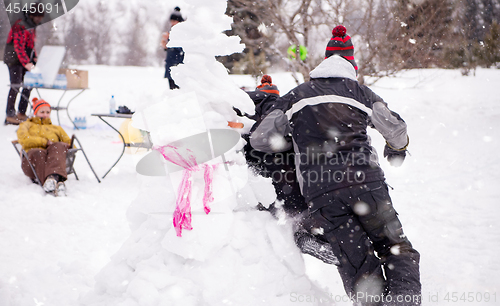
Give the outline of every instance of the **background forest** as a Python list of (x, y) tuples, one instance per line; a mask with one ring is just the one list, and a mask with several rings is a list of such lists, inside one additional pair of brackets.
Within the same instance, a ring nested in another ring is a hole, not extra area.
[[(360, 76), (382, 77), (404, 69), (437, 67), (442, 68), (460, 68), (464, 74), (470, 74), (476, 66), (488, 67), (500, 65), (500, 0), (258, 0), (229, 0), (226, 13), (234, 18), (233, 28), (226, 35), (238, 35), (246, 46), (244, 53), (218, 58), (233, 73), (259, 75), (276, 71), (291, 71), (299, 73), (307, 80), (309, 72), (323, 59), (325, 46), (331, 35), (331, 29), (340, 23), (346, 26), (355, 46), (355, 57), (359, 67)], [(67, 49), (64, 65), (91, 64), (139, 66), (162, 66), (165, 54), (159, 44), (161, 32), (168, 30), (168, 18), (174, 6), (182, 7), (183, 1), (122, 1), (80, 1), (77, 7), (64, 16), (37, 28), (37, 49), (45, 45), (64, 45)], [(3, 6), (0, 8), (0, 57), (3, 56), (4, 43), (10, 28)], [(306, 59), (286, 53), (291, 45), (304, 46), (308, 51)], [(189, 18), (189, 6), (182, 10), (184, 17)]]

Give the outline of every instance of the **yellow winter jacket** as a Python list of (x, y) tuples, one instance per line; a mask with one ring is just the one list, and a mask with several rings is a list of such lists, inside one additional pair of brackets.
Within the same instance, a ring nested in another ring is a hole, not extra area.
[(46, 149), (48, 140), (55, 142), (64, 142), (68, 144), (71, 144), (71, 139), (60, 126), (52, 125), (50, 118), (41, 119), (40, 117), (33, 117), (22, 123), (21, 123), (17, 131), (18, 140), (25, 151), (36, 148)]

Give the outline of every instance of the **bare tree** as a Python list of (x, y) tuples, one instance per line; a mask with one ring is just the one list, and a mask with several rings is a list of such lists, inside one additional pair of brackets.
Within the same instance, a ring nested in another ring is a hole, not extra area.
[(246, 47), (242, 54), (236, 54), (219, 58), (219, 60), (234, 72), (250, 74), (256, 77), (262, 74), (266, 73), (269, 61), (273, 54), (267, 51), (274, 42), (274, 35), (271, 25), (272, 21), (269, 19), (268, 8), (265, 2), (258, 2), (247, 0), (228, 0), (228, 4), (226, 14), (233, 17), (233, 22), (232, 29), (226, 32), (228, 36), (238, 35)]
[[(293, 4), (289, 1), (280, 1), (266, 0), (274, 15), (274, 19), (280, 32), (285, 35), (288, 41), (295, 46), (296, 53), (290, 62), (295, 71), (300, 72), (305, 80), (309, 80), (309, 74), (311, 67), (306, 62), (306, 60), (302, 60), (300, 54), (300, 46), (304, 45), (307, 50), (309, 39), (308, 35), (311, 29), (313, 19), (307, 14), (311, 5), (312, 0), (303, 0), (295, 4), (293, 9), (289, 10), (284, 9), (286, 5)], [(282, 49), (273, 49), (278, 53), (287, 58), (287, 53)]]
[[(337, 0), (283, 0), (279, 1), (271, 0), (266, 0), (269, 10), (270, 18), (274, 21), (276, 32), (284, 38), (281, 39), (287, 43), (279, 48), (274, 47), (273, 51), (284, 58), (288, 58), (286, 45), (293, 45), (297, 46), (295, 56), (291, 58), (288, 62), (292, 71), (296, 71), (302, 74), (304, 80), (308, 80), (310, 71), (318, 62), (324, 58), (324, 51), (330, 35), (331, 30), (337, 25), (349, 19), (357, 9), (353, 2), (355, 1)], [(305, 60), (301, 59), (299, 46), (303, 45), (310, 52), (308, 56)], [(316, 48), (317, 44), (321, 44), (321, 48)]]
[[(379, 38), (383, 33), (377, 32), (377, 28), (386, 28), (389, 21), (386, 17), (382, 19), (376, 15), (382, 13), (389, 16), (389, 5), (384, 6), (379, 4), (395, 0), (314, 0), (266, 0), (263, 4), (267, 8), (259, 16), (268, 26), (272, 31), (276, 42), (267, 46), (260, 45), (268, 55), (276, 55), (287, 64), (287, 70), (300, 73), (304, 80), (309, 80), (309, 71), (324, 59), (326, 45), (331, 37), (331, 30), (340, 23), (347, 27), (348, 31), (355, 41), (356, 59), (361, 65), (360, 72), (374, 73), (376, 65), (362, 65), (373, 61), (376, 56)], [(296, 47), (296, 56), (290, 56), (287, 52), (289, 45), (304, 46), (308, 51), (307, 59), (301, 59), (299, 47)], [(251, 0), (238, 0), (243, 4)], [(240, 35), (245, 33), (235, 30)]]
[(3, 5), (0, 5), (0, 59), (2, 59), (3, 61), (5, 43), (6, 41), (11, 27), (7, 14)]
[(452, 7), (450, 1), (446, 0), (427, 0), (419, 5), (409, 5), (402, 1), (395, 8), (396, 12), (395, 21), (399, 23), (398, 31), (393, 31), (388, 38), (391, 44), (391, 53), (398, 56), (397, 64), (399, 68), (418, 68), (435, 66), (439, 66), (441, 59), (438, 52), (441, 50), (449, 32), (449, 25), (451, 25)]
[(146, 18), (145, 9), (140, 5), (139, 8), (135, 8), (132, 10), (133, 14), (131, 18), (130, 26), (125, 32), (123, 44), (126, 48), (123, 56), (123, 60), (120, 61), (121, 64), (136, 66), (145, 66), (147, 63), (146, 58), (147, 60), (148, 53), (146, 47), (147, 42), (143, 32), (142, 26), (146, 23)]
[(86, 27), (88, 39), (89, 55), (93, 57), (95, 64), (101, 65), (106, 64), (110, 64), (110, 60), (112, 53), (113, 44), (115, 39), (114, 38), (112, 30), (112, 25), (116, 12), (110, 8), (110, 4), (104, 1), (100, 1), (95, 5), (86, 5), (85, 7), (83, 19), (86, 24)]
[(485, 36), (483, 41), (479, 43), (479, 48), (477, 55), (481, 65), (489, 68), (491, 66), (495, 64), (499, 67), (500, 63), (500, 25), (494, 20), (490, 26), (490, 31)]
[(74, 64), (83, 64), (89, 57), (89, 46), (87, 40), (87, 30), (85, 26), (85, 23), (80, 17), (81, 14), (74, 12), (69, 14), (65, 18), (66, 23), (63, 30), (65, 35), (64, 36), (64, 43), (66, 47), (66, 62)]
[(461, 68), (462, 74), (468, 75), (471, 69), (475, 72), (475, 67), (479, 65), (487, 67), (493, 65), (500, 60), (498, 25), (500, 21), (500, 0), (465, 0), (457, 3), (454, 9), (454, 34), (447, 48), (445, 62), (450, 68)]
[[(324, 58), (324, 49), (330, 37), (332, 28), (340, 24), (346, 26), (355, 46), (355, 57), (359, 67), (359, 78), (362, 82), (365, 76), (373, 76), (372, 80), (394, 73), (402, 69), (443, 66), (444, 48), (452, 38), (453, 25), (452, 20), (454, 7), (452, 0), (287, 0), (265, 0), (266, 11), (253, 12), (271, 28), (276, 43), (267, 46), (263, 44), (257, 46), (266, 51), (267, 58), (271, 54), (279, 55), (288, 65), (287, 70), (301, 73), (306, 81), (309, 77), (309, 71)], [(291, 44), (305, 46), (309, 51), (308, 57), (303, 61), (298, 54), (293, 58), (288, 58), (287, 49)], [(241, 5), (248, 4), (247, 8), (252, 9), (251, 0), (238, 0)], [(240, 36), (246, 36), (246, 32), (235, 30)], [(499, 1), (497, 0), (466, 0), (471, 1)]]

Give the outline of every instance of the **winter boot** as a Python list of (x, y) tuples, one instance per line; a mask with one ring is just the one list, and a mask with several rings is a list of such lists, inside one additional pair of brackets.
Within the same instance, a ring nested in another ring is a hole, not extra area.
[(17, 116), (17, 118), (20, 123), (26, 121), (28, 118), (28, 116), (24, 114), (18, 113)]
[(66, 196), (66, 187), (64, 183), (64, 182), (61, 181), (57, 183), (57, 186), (55, 191), (55, 195), (58, 196)]
[(6, 117), (4, 124), (5, 125), (19, 125), (20, 123), (19, 119), (15, 116), (11, 117)]
[(44, 184), (43, 183), (43, 188), (47, 193), (54, 192), (56, 189), (57, 185), (57, 181), (54, 175), (50, 175), (46, 180)]
[(331, 245), (327, 242), (323, 241), (305, 230), (300, 230), (294, 233), (294, 237), (296, 245), (297, 245), (303, 254), (308, 254), (321, 260), (325, 263), (330, 264), (339, 265), (340, 263), (336, 256), (333, 253)]

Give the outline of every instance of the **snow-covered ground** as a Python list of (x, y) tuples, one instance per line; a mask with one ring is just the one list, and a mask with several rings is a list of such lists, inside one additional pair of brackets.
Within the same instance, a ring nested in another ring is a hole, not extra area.
[[(410, 154), (401, 168), (391, 168), (385, 160), (380, 160), (388, 181), (394, 189), (391, 193), (407, 235), (420, 253), (424, 305), (500, 305), (500, 264), (497, 258), (500, 251), (500, 230), (497, 222), (500, 174), (500, 163), (496, 158), (499, 147), (500, 109), (500, 70), (478, 69), (475, 76), (462, 77), (459, 71), (431, 69), (407, 71), (397, 77), (380, 80), (372, 89), (386, 100), (391, 108), (402, 116), (408, 124), (410, 139)], [(132, 234), (126, 214), (133, 201), (140, 201), (145, 181), (135, 171), (135, 165), (145, 152), (129, 151), (110, 174), (99, 185), (80, 154), (75, 165), (80, 181), (71, 176), (67, 182), (68, 196), (57, 198), (47, 195), (22, 174), (20, 164), (10, 141), (16, 139), (16, 126), (0, 126), (1, 147), (0, 212), (0, 305), (20, 306), (31, 305), (79, 305), (82, 298), (94, 290), (96, 276)], [(90, 114), (107, 112), (109, 96), (115, 95), (118, 105), (126, 105), (133, 110), (145, 100), (161, 99), (168, 85), (163, 78), (163, 68), (88, 66), (79, 68), (89, 70), (90, 88), (70, 105), (71, 116), (86, 116), (88, 129), (74, 130), (65, 114), (61, 112), (61, 123), (67, 132), (78, 136), (95, 170), (101, 177), (121, 153), (121, 145), (115, 132)], [(324, 264), (310, 257), (305, 257), (307, 275), (336, 300), (342, 299), (344, 292), (335, 268)], [(288, 73), (271, 74), (283, 94), (296, 85)], [(8, 73), (5, 65), (0, 65), (0, 97), (7, 97)], [(255, 81), (249, 76), (230, 76), (238, 86), (255, 87)], [(291, 293), (287, 297), (291, 306), (315, 297)], [(60, 92), (45, 90), (40, 93), (49, 102), (57, 101)], [(384, 139), (372, 132), (374, 146), (382, 153)], [(124, 120), (110, 119), (118, 129)], [(341, 301), (335, 305), (349, 305)], [(55, 113), (51, 118), (57, 123)]]

